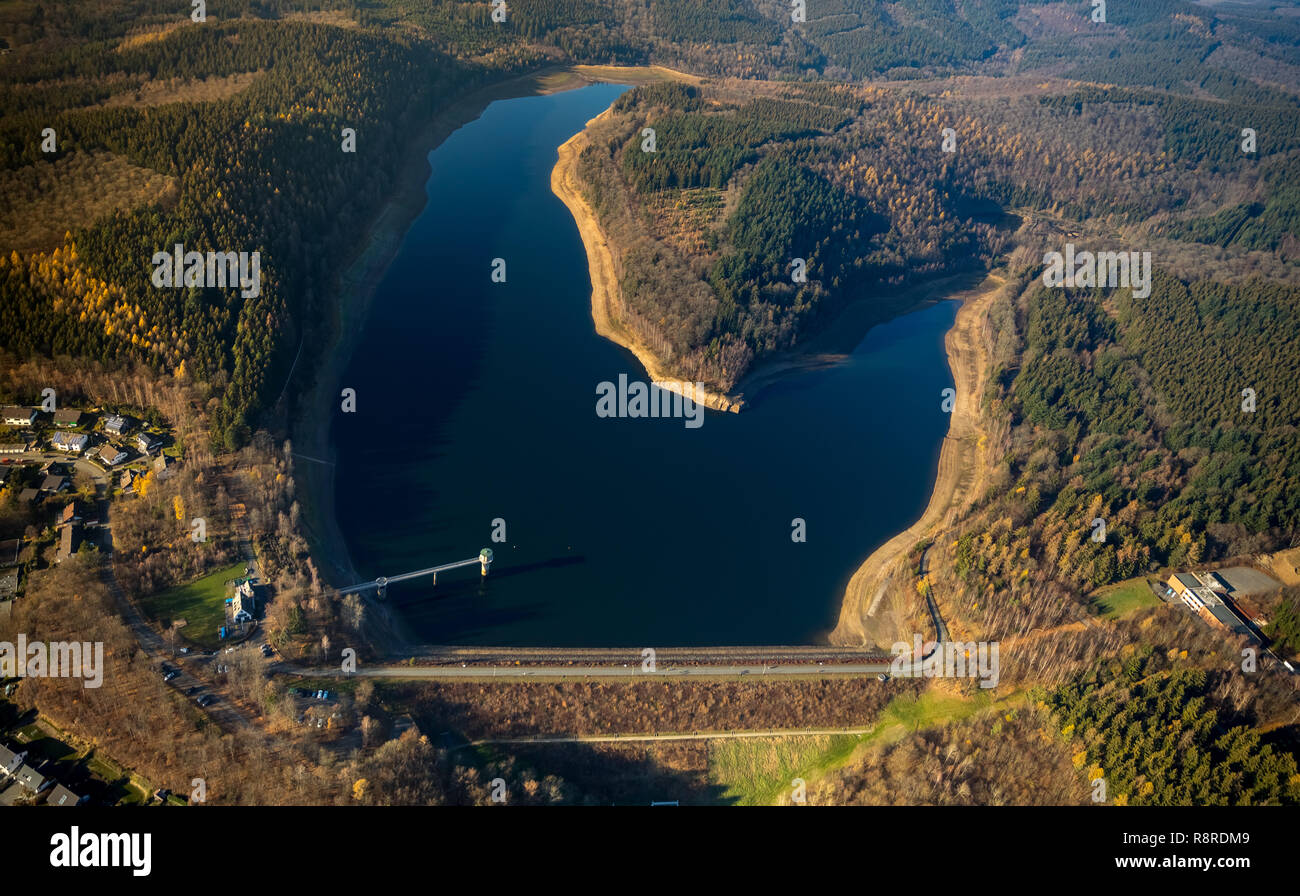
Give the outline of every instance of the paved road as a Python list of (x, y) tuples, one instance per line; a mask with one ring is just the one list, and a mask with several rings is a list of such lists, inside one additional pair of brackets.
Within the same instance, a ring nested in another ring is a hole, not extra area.
[[(892, 672), (890, 662), (838, 665), (702, 665), (669, 667), (659, 664), (655, 672), (643, 671), (638, 663), (625, 666), (425, 666), (394, 666), (360, 667), (354, 675), (369, 678), (453, 680), (494, 678), (551, 680), (616, 678), (669, 679), (686, 677), (699, 678), (729, 678), (748, 675), (767, 678), (820, 677), (831, 675), (875, 675)], [(338, 670), (278, 665), (272, 671), (305, 676), (341, 678), (349, 674)]]
[(315, 677), (342, 678), (354, 674), (360, 677), (415, 680), (502, 679), (558, 680), (626, 678), (657, 679), (696, 678), (711, 679), (743, 677), (790, 678), (853, 675), (907, 674), (920, 668), (918, 662), (894, 669), (892, 656), (860, 649), (776, 646), (772, 647), (667, 648), (656, 650), (654, 672), (643, 667), (642, 652), (627, 649), (485, 648), (446, 647), (425, 649), (422, 665), (390, 664), (360, 666), (355, 674), (336, 668), (308, 667), (278, 662), (269, 668), (273, 673)]

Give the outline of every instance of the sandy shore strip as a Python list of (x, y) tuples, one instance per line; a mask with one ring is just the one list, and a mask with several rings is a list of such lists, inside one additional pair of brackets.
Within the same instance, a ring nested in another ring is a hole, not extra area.
[[(997, 295), (1009, 285), (1001, 274), (991, 273), (972, 292), (950, 296), (964, 301), (944, 342), (955, 385), (956, 396), (948, 431), (943, 442), (936, 476), (929, 503), (919, 520), (874, 551), (854, 574), (846, 589), (838, 624), (830, 636), (830, 643), (837, 646), (868, 645), (882, 639), (872, 630), (889, 624), (871, 626), (869, 618), (888, 589), (911, 586), (891, 581), (901, 572), (900, 564), (915, 544), (940, 533), (984, 490), (989, 464), (979, 407), (991, 361), (991, 340), (988, 331), (988, 313)], [(893, 633), (884, 633), (887, 640), (894, 640)]]

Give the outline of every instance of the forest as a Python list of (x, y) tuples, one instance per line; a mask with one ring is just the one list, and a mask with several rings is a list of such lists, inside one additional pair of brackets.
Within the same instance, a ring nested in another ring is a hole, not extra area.
[[(14, 351), (135, 359), (212, 384), (223, 400), (211, 423), (214, 444), (231, 450), (247, 443), (261, 413), (282, 389), (293, 355), (304, 339), (320, 340), (311, 323), (326, 317), (322, 310), (358, 227), (377, 208), (406, 149), (406, 137), (449, 95), (483, 82), (492, 74), (403, 39), (310, 24), (240, 21), (187, 27), (119, 54), (91, 53), (78, 46), (7, 71), (9, 90), (54, 81), (90, 81), (118, 71), (137, 78), (190, 78), (264, 69), (252, 85), (226, 102), (166, 105), (159, 108), (58, 106), (67, 96), (28, 97), (27, 105), (0, 118), (0, 165), (9, 170), (52, 162), (31, 137), (47, 125), (56, 131), (59, 154), (107, 151), (179, 180), (180, 198), (169, 208), (153, 205), (123, 211), (74, 228), (62, 245), (23, 257), (11, 252), (0, 264), (0, 337)], [(237, 290), (191, 287), (177, 295), (153, 289), (146, 264), (153, 253), (176, 242), (225, 251), (261, 251), (265, 288), (254, 298), (242, 299)], [(359, 136), (357, 153), (340, 151), (340, 133), (347, 126)]]
[[(1044, 577), (1067, 584), (1081, 593), (1161, 567), (1183, 568), (1234, 556), (1288, 546), (1300, 522), (1300, 444), (1295, 437), (1296, 408), (1294, 354), (1266, 348), (1300, 341), (1300, 290), (1263, 280), (1228, 286), (1204, 279), (1188, 283), (1157, 272), (1151, 296), (1139, 302), (1124, 289), (1113, 292), (1030, 289), (1021, 305), (1024, 348), (1018, 363), (1001, 374), (990, 407), (1011, 412), (1011, 448), (984, 506), (955, 542), (954, 570), (974, 588), (1006, 595), (984, 607), (1031, 591)], [(1104, 540), (1094, 539), (1091, 520), (1105, 519)], [(1255, 390), (1253, 410), (1243, 410), (1245, 388)]]
[(1102, 779), (1108, 800), (1120, 805), (1292, 805), (1300, 800), (1300, 780), (1294, 755), (1267, 743), (1260, 731), (1247, 724), (1227, 724), (1210, 698), (1207, 673), (1199, 669), (1178, 669), (1142, 676), (1142, 655), (1133, 655), (1119, 678), (1109, 681), (1086, 677), (1057, 690), (1047, 700), (1064, 732), (1081, 740), (1084, 749), (1075, 755), (1075, 766), (1084, 767), (1090, 783)]

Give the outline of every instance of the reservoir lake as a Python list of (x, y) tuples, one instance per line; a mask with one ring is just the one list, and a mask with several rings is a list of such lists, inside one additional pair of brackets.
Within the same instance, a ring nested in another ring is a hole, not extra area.
[[(427, 207), (413, 224), (374, 296), (369, 317), (338, 386), (356, 389), (356, 413), (337, 414), (333, 426), (337, 518), (355, 568), (365, 577), (389, 576), (475, 556), (489, 546), (496, 557), (486, 580), (475, 566), (392, 586), (386, 599), (425, 643), (496, 646), (643, 647), (822, 643), (836, 621), (847, 580), (872, 550), (919, 518), (928, 501), (949, 417), (940, 410), (942, 389), (953, 386), (942, 343), (959, 303), (940, 301), (869, 330), (847, 360), (831, 368), (790, 374), (738, 415), (706, 410), (702, 427), (688, 428), (683, 419), (606, 419), (596, 416), (597, 384), (648, 378), (633, 356), (594, 331), (586, 256), (575, 221), (549, 187), (558, 147), (629, 88), (597, 84), (559, 93), (495, 101), (431, 152)], [(506, 283), (491, 282), (492, 259), (506, 260)], [(791, 540), (793, 518), (806, 520), (806, 543)], [(506, 541), (491, 541), (495, 519), (505, 522)]]

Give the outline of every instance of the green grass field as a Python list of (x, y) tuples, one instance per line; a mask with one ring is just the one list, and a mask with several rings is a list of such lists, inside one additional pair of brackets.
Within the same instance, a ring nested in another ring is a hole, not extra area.
[(184, 639), (200, 647), (215, 649), (221, 644), (217, 629), (225, 622), (225, 598), (230, 595), (226, 583), (244, 574), (245, 564), (241, 561), (186, 584), (171, 588), (140, 600), (142, 609), (165, 627), (180, 619), (186, 620), (187, 626), (180, 631)]
[(1103, 616), (1109, 618), (1120, 618), (1143, 607), (1159, 605), (1160, 601), (1151, 590), (1145, 577), (1137, 577), (1102, 588), (1093, 595), (1093, 602), (1098, 608)]
[(1015, 692), (995, 701), (990, 691), (981, 690), (972, 697), (944, 694), (931, 690), (915, 698), (897, 698), (888, 705), (868, 731), (858, 734), (799, 736), (718, 740), (711, 743), (709, 767), (710, 782), (723, 789), (723, 800), (739, 805), (771, 805), (790, 792), (792, 780), (798, 776), (810, 784), (813, 780), (846, 764), (858, 750), (895, 741), (926, 727), (962, 720), (995, 705), (1002, 707), (1023, 702), (1023, 693)]

